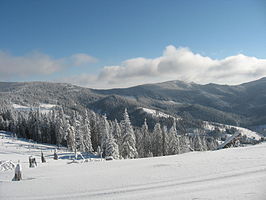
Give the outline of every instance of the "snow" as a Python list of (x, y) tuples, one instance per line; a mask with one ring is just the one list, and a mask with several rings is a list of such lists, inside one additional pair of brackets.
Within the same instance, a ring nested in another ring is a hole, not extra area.
[(249, 138), (257, 140), (259, 140), (263, 137), (258, 133), (245, 128), (236, 126), (222, 124), (211, 122), (209, 122), (205, 121), (205, 129), (210, 130), (215, 130), (213, 129), (217, 128), (221, 131), (225, 131), (225, 129), (235, 128), (235, 129), (239, 130), (242, 136), (246, 135), (248, 139)]
[(43, 109), (53, 109), (51, 108), (56, 107), (56, 105), (52, 104), (40, 104), (40, 108)]
[[(52, 160), (54, 146), (42, 144), (33, 143), (26, 140), (13, 139), (4, 133), (0, 133), (0, 160), (11, 160), (15, 165), (19, 159), (22, 166), (22, 176), (23, 180), (18, 182), (11, 181), (14, 175), (14, 170), (4, 171), (0, 172), (0, 199), (23, 199), (27, 200), (34, 199), (119, 199), (127, 200), (136, 199), (151, 199), (155, 200), (168, 199), (179, 199), (183, 200), (202, 199), (219, 199), (264, 200), (266, 197), (266, 159), (265, 155), (266, 149), (266, 143), (253, 146), (234, 148), (230, 148), (217, 151), (201, 152), (195, 152), (172, 156), (126, 160), (121, 160), (77, 163), (67, 164), (71, 161), (66, 159)], [(31, 154), (37, 158), (38, 166), (35, 168), (28, 168), (28, 158)], [(40, 163), (41, 149), (46, 157), (47, 163)], [(59, 157), (66, 154), (65, 149), (58, 151)]]
[(256, 140), (260, 140), (262, 137), (257, 133), (248, 129), (247, 129), (240, 127), (235, 127), (237, 126), (233, 127), (240, 131), (242, 135), (245, 135), (249, 138), (254, 138)]
[(17, 110), (29, 110), (32, 108), (29, 107), (16, 104), (12, 104), (13, 108)]
[[(217, 128), (222, 131), (225, 131), (226, 129), (235, 128), (240, 131), (242, 136), (246, 135), (248, 137), (246, 138), (254, 139), (258, 141), (263, 137), (258, 133), (242, 127), (235, 126), (223, 124), (212, 122), (204, 121), (205, 124), (204, 125), (206, 130), (213, 130), (216, 128)], [(182, 118), (179, 117), (175, 118), (174, 116), (166, 114), (162, 112), (151, 109), (141, 107), (142, 110), (143, 108), (143, 111), (155, 117), (157, 117), (170, 118), (168, 117), (174, 118), (178, 120)]]
[(51, 110), (55, 107), (57, 106), (53, 104), (45, 104), (43, 103), (38, 106), (40, 107), (34, 107), (24, 106), (16, 104), (12, 104), (13, 108), (19, 111), (30, 111), (31, 109), (35, 110), (39, 109), (41, 113), (46, 114), (50, 112), (51, 112)]
[[(160, 111), (152, 110), (154, 109), (145, 108), (141, 107), (142, 110), (147, 113), (155, 117), (157, 117), (170, 118), (168, 117), (175, 118), (171, 115), (169, 115)], [(177, 120), (181, 118), (176, 118)]]

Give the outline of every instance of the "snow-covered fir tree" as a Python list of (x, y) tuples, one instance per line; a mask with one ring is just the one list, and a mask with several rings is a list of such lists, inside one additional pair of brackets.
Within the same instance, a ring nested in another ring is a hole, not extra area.
[[(202, 128), (195, 131), (195, 128), (191, 129), (186, 129), (188, 122), (182, 119), (177, 122), (175, 120), (169, 130), (168, 128), (172, 120), (155, 119), (161, 123), (155, 124), (152, 134), (149, 130), (146, 119), (141, 127), (132, 127), (126, 108), (124, 113), (123, 118), (120, 122), (107, 120), (107, 116), (102, 116), (90, 110), (74, 107), (70, 109), (64, 106), (56, 106), (49, 111), (43, 112), (37, 107), (33, 107), (22, 111), (14, 109), (11, 105), (0, 108), (0, 129), (17, 133), (18, 137), (23, 137), (37, 141), (67, 146), (69, 150), (74, 151), (90, 152), (97, 151), (97, 147), (100, 146), (104, 156), (112, 156), (116, 158), (120, 157), (127, 158), (148, 157), (153, 156), (170, 155), (192, 151), (192, 150), (199, 151), (211, 150), (216, 149), (218, 144), (215, 138), (220, 138), (223, 133), (217, 133), (219, 137), (212, 137)], [(195, 134), (185, 134), (193, 129)]]
[(158, 123), (156, 123), (154, 127), (152, 141), (152, 151), (154, 156), (162, 156), (163, 154), (163, 136), (160, 124)]
[(90, 124), (91, 139), (92, 147), (94, 151), (97, 151), (98, 147), (101, 146), (100, 143), (100, 132), (99, 125), (100, 117), (96, 115), (96, 113), (92, 111), (90, 111), (89, 113), (88, 111), (88, 116)]
[(182, 134), (179, 138), (180, 148), (180, 153), (184, 153), (192, 151), (191, 150), (190, 145), (190, 141), (188, 137), (189, 136), (183, 135)]
[(64, 112), (61, 106), (59, 107), (58, 108), (57, 112), (54, 112), (55, 116), (54, 115), (55, 120), (56, 132), (56, 144), (59, 146), (62, 142), (62, 141), (65, 136), (67, 128), (67, 126), (65, 117)]
[(107, 140), (106, 139), (105, 150), (105, 156), (111, 156), (115, 159), (117, 159), (121, 156), (119, 156), (119, 151), (117, 143), (116, 143), (114, 138), (112, 134), (109, 134)]
[(76, 145), (75, 136), (75, 132), (74, 127), (69, 124), (68, 125), (67, 130), (67, 134), (66, 138), (67, 142), (67, 146), (70, 151), (76, 151)]
[(177, 134), (176, 125), (175, 121), (174, 120), (172, 127), (170, 128), (168, 136), (169, 140), (168, 146), (167, 150), (169, 155), (172, 155), (179, 154), (180, 150), (180, 146), (179, 139)]
[(116, 118), (113, 124), (113, 135), (116, 143), (118, 146), (120, 156), (122, 151), (122, 147), (123, 139), (120, 125), (117, 121)]
[(143, 124), (141, 129), (143, 136), (142, 142), (143, 150), (143, 157), (148, 157), (150, 156), (152, 152), (151, 141), (151, 137), (149, 131), (147, 121), (145, 117), (144, 124)]
[(127, 112), (127, 109), (125, 109), (123, 118), (124, 118), (121, 122), (121, 129), (123, 140), (121, 150), (122, 148), (121, 154), (123, 158), (137, 158), (138, 156), (138, 155), (136, 147), (136, 142), (134, 132), (132, 127), (131, 124), (129, 116)]
[(83, 129), (82, 127), (83, 135), (84, 143), (85, 147), (85, 151), (88, 152), (92, 152), (93, 150), (91, 140), (91, 131), (89, 119), (87, 111), (86, 110), (85, 115), (83, 119)]
[(163, 139), (162, 144), (162, 152), (163, 156), (168, 155), (168, 150), (169, 138), (168, 131), (166, 126), (163, 126), (162, 131), (162, 135)]

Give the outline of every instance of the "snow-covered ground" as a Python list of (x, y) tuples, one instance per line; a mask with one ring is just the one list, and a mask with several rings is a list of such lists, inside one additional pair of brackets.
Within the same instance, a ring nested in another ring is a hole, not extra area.
[(241, 134), (243, 136), (247, 136), (247, 138), (256, 139), (254, 140), (259, 140), (263, 137), (258, 133), (253, 131), (242, 127), (235, 126), (222, 124), (218, 123), (210, 122), (205, 121), (204, 123), (205, 123), (204, 125), (205, 129), (210, 130), (215, 130), (213, 129), (217, 128), (221, 131), (226, 131), (226, 129), (234, 128), (238, 130)]
[(37, 107), (30, 107), (17, 104), (12, 104), (13, 108), (19, 111), (30, 111), (32, 109), (36, 110), (39, 109), (41, 113), (46, 114), (50, 112), (51, 112), (51, 110), (55, 107), (57, 106), (54, 104), (41, 104)]
[[(159, 200), (164, 199), (193, 200), (209, 199), (262, 200), (266, 200), (266, 143), (253, 146), (227, 149), (217, 151), (201, 152), (195, 152), (172, 156), (129, 160), (101, 161), (93, 161), (89, 162), (68, 164), (70, 161), (66, 159), (53, 160), (52, 157), (54, 146), (35, 144), (27, 141), (12, 139), (0, 133), (0, 160), (10, 160), (16, 164), (18, 159), (22, 164), (23, 170), (22, 174), (23, 180), (19, 182), (11, 181), (14, 174), (14, 170), (9, 170), (0, 172), (0, 199), (6, 200), (11, 199), (23, 199), (27, 200), (34, 199), (115, 199), (145, 199)], [(28, 155), (35, 155), (38, 162), (38, 168), (28, 168)], [(40, 151), (42, 150), (47, 158), (47, 163), (40, 163)], [(61, 156), (66, 153), (58, 151)]]
[(169, 117), (174, 118), (178, 120), (181, 118), (177, 117), (173, 117), (173, 116), (162, 112), (157, 110), (146, 108), (140, 107), (143, 111), (153, 116), (154, 117), (156, 117), (169, 118)]

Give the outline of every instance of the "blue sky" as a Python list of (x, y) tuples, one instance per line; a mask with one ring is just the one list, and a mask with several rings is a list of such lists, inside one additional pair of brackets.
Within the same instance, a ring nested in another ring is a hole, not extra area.
[[(216, 81), (217, 77), (202, 80), (201, 74), (197, 73), (206, 67), (200, 68), (189, 61), (182, 61), (188, 54), (192, 54), (190, 59), (195, 60), (199, 54), (206, 61), (201, 64), (207, 65), (207, 72), (218, 69), (217, 73), (230, 67), (238, 66), (233, 71), (238, 76), (237, 81), (232, 81), (235, 77), (220, 78), (218, 83), (234, 84), (265, 76), (264, 66), (266, 47), (266, 1), (262, 0), (200, 0), (164, 0), (147, 0), (143, 1), (115, 0), (95, 1), (85, 0), (31, 0), (0, 0), (0, 81), (23, 81), (42, 80), (71, 82), (75, 84), (98, 88), (120, 87), (151, 82), (163, 81), (171, 79), (182, 79), (183, 75), (187, 75), (184, 81), (194, 81), (204, 83)], [(242, 72), (239, 65), (247, 62), (250, 66), (244, 66)], [(122, 77), (127, 77), (128, 84), (118, 84), (124, 81)], [(226, 58), (235, 58), (228, 64)], [(206, 63), (208, 59), (219, 62)], [(245, 77), (239, 77), (243, 72)], [(166, 63), (162, 68), (161, 62)], [(172, 77), (165, 70), (171, 72)], [(135, 59), (140, 57), (145, 60)], [(104, 84), (101, 79), (106, 80)], [(222, 73), (222, 77), (227, 73)], [(185, 70), (188, 67), (190, 71)]]

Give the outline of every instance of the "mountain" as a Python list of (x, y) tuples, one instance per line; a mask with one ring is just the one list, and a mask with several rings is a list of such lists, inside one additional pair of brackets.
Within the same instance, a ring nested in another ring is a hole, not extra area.
[(213, 84), (200, 85), (195, 83), (187, 83), (180, 81), (171, 81), (155, 84), (149, 84), (123, 89), (101, 90), (93, 90), (95, 93), (103, 95), (118, 95), (128, 99), (133, 99), (144, 106), (162, 110), (168, 113), (178, 115), (182, 114), (184, 112), (188, 112), (194, 117), (204, 120), (236, 125), (240, 124), (243, 126), (251, 126), (265, 124), (266, 122), (266, 77), (259, 80), (234, 86)]
[(101, 90), (91, 89), (63, 83), (35, 82), (13, 83), (15, 82), (0, 82), (0, 102), (13, 102), (11, 103), (27, 106), (41, 103), (60, 104), (76, 109), (89, 108), (101, 114), (106, 114), (109, 119), (121, 119), (124, 108), (127, 107), (134, 125), (140, 126), (148, 115), (140, 108), (147, 108), (157, 110), (175, 116), (180, 116), (188, 114), (194, 118), (209, 121), (246, 127), (264, 125), (266, 124), (266, 77), (258, 80), (234, 86), (227, 85), (209, 84), (204, 85), (179, 81), (171, 81), (154, 84), (146, 84), (128, 88)]

